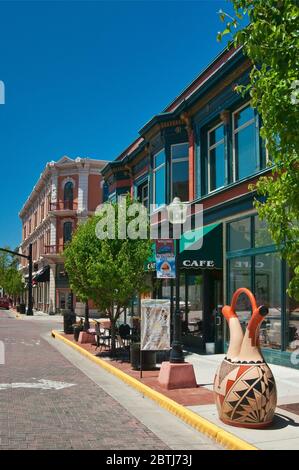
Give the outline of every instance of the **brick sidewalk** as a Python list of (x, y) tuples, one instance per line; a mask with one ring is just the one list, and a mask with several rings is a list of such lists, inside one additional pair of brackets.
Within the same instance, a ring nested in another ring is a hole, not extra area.
[[(168, 448), (164, 443), (85, 375), (69, 362), (63, 356), (39, 336), (42, 332), (49, 331), (49, 325), (45, 322), (40, 322), (16, 320), (13, 315), (0, 310), (0, 340), (5, 341), (6, 365), (0, 365), (1, 376), (0, 393), (0, 449), (125, 449), (140, 449), (151, 450)], [(34, 383), (41, 379), (64, 382), (76, 385), (59, 390), (46, 390), (30, 388), (17, 388), (3, 389), (3, 385), (19, 382)]]

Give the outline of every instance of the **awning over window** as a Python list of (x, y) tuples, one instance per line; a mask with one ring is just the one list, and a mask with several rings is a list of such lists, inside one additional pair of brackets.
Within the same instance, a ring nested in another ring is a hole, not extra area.
[(50, 278), (50, 267), (48, 266), (46, 266), (44, 267), (35, 273), (34, 272), (33, 279), (36, 282), (49, 282)]
[[(223, 265), (223, 232), (222, 223), (214, 223), (186, 233), (181, 237), (180, 244), (179, 266), (181, 270), (186, 269), (200, 269), (211, 268), (222, 269)], [(152, 254), (148, 259), (146, 265), (146, 271), (155, 271), (156, 267), (155, 250), (155, 243), (152, 246)]]
[(181, 237), (180, 244), (180, 252), (179, 259), (180, 269), (196, 269), (215, 268), (222, 269), (223, 265), (223, 232), (221, 223), (214, 223), (186, 233)]

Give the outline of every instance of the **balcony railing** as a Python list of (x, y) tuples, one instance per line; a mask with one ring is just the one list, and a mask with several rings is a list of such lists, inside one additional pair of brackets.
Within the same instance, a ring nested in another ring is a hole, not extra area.
[(73, 210), (77, 210), (78, 206), (77, 202), (71, 201), (59, 201), (55, 202), (51, 202), (50, 205), (50, 211), (54, 211)]
[(63, 245), (45, 245), (44, 248), (44, 254), (47, 255), (55, 255), (62, 254), (64, 250), (65, 246)]

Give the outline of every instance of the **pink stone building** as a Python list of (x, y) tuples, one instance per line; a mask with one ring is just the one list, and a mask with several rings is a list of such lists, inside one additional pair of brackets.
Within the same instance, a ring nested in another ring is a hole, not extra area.
[[(65, 271), (62, 254), (65, 244), (71, 240), (72, 235), (78, 224), (84, 222), (89, 216), (93, 214), (96, 208), (103, 200), (103, 180), (100, 172), (107, 162), (86, 158), (78, 158), (74, 159), (64, 156), (58, 161), (48, 163), (19, 214), (22, 224), (22, 242), (19, 251), (26, 253), (31, 242), (33, 246), (33, 259), (34, 265), (33, 282), (34, 308), (43, 312), (52, 313), (69, 308), (73, 302), (77, 313), (83, 313), (83, 306), (72, 296), (67, 275)], [(28, 275), (27, 261), (23, 259), (21, 268), (25, 279)]]

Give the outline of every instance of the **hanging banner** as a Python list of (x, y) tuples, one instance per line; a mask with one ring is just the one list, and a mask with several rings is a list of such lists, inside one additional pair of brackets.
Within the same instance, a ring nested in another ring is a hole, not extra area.
[(164, 279), (172, 279), (176, 277), (175, 263), (174, 248), (174, 240), (156, 240), (156, 266), (157, 278)]
[(170, 350), (170, 300), (152, 299), (141, 300), (141, 350), (156, 351)]

